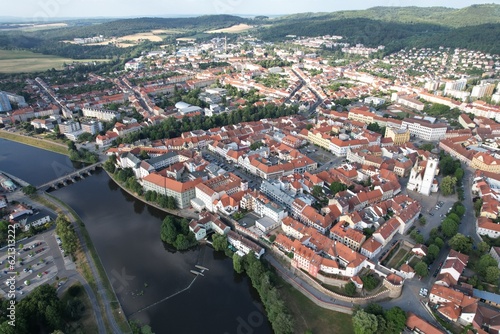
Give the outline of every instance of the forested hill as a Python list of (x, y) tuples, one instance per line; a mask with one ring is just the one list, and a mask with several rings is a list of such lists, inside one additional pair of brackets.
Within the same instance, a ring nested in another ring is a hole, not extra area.
[(87, 46), (64, 43), (60, 41), (76, 38), (90, 37), (100, 35), (107, 37), (119, 37), (142, 32), (147, 32), (153, 29), (170, 29), (179, 31), (178, 35), (184, 33), (188, 35), (208, 30), (223, 28), (242, 23), (246, 23), (248, 20), (237, 16), (225, 15), (211, 15), (187, 18), (145, 18), (123, 19), (96, 24), (88, 24), (81, 26), (72, 26), (63, 28), (30, 32), (18, 31), (10, 31), (0, 32), (0, 49), (26, 49), (36, 52), (61, 56), (75, 59), (108, 58), (125, 54), (132, 56), (130, 48), (124, 49), (109, 45), (103, 45)]
[(306, 13), (281, 17), (274, 20), (268, 20), (274, 24), (260, 29), (259, 35), (263, 40), (276, 41), (282, 40), (288, 35), (307, 36), (311, 37), (323, 35), (339, 35), (345, 37), (345, 41), (351, 43), (361, 43), (367, 46), (374, 47), (385, 44), (388, 53), (407, 47), (437, 47), (441, 46), (473, 49), (488, 52), (500, 53), (500, 44), (496, 43), (500, 32), (500, 5), (476, 5), (460, 9), (453, 9), (441, 7), (422, 8), (418, 7), (377, 7), (360, 11), (346, 11), (330, 13)]
[(353, 19), (357, 18), (388, 22), (405, 23), (418, 23), (438, 25), (454, 28), (458, 28), (468, 26), (473, 26), (491, 23), (500, 23), (500, 5), (494, 4), (485, 4), (481, 5), (474, 5), (460, 9), (441, 7), (375, 7), (365, 10), (361, 10), (341, 11), (329, 13), (306, 13), (284, 16), (278, 18), (272, 21), (276, 23), (288, 23), (292, 22), (314, 20), (319, 21)]

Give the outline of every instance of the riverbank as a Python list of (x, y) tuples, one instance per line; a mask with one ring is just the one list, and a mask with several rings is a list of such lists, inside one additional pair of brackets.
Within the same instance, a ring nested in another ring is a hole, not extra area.
[(117, 185), (131, 196), (140, 201), (150, 206), (169, 214), (177, 217), (189, 219), (198, 219), (199, 215), (191, 209), (175, 209), (175, 210), (164, 208), (154, 203), (147, 201), (142, 197), (123, 186), (120, 182), (115, 179), (113, 174), (109, 173), (106, 169), (102, 168), (107, 174), (115, 183)]
[(66, 145), (57, 143), (43, 139), (35, 138), (13, 133), (8, 132), (4, 130), (0, 130), (0, 138), (17, 142), (23, 144), (35, 147), (42, 149), (69, 156), (69, 152)]
[(86, 278), (96, 295), (100, 297), (100, 307), (104, 309), (105, 320), (106, 324), (113, 333), (130, 333), (131, 330), (127, 320), (113, 288), (108, 277), (101, 260), (93, 244), (89, 234), (85, 227), (85, 225), (77, 213), (67, 204), (57, 198), (50, 195), (44, 192), (39, 200), (47, 206), (54, 206), (72, 222), (80, 241), (81, 249), (86, 259), (87, 266), (83, 268), (82, 275)]

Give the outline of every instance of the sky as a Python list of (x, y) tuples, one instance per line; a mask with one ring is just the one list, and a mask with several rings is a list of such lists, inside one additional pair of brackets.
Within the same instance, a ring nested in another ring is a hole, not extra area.
[(32, 0), (8, 1), (4, 0), (1, 9), (0, 16), (11, 16), (47, 20), (62, 17), (125, 17), (158, 16), (165, 17), (183, 15), (227, 14), (238, 15), (275, 15), (305, 12), (329, 12), (343, 10), (364, 9), (376, 6), (440, 6), (460, 8), (474, 4), (487, 3), (493, 3), (500, 4), (500, 0), (483, 1), (479, 0), (350, 0), (346, 1), (332, 0), (144, 0), (140, 1), (136, 0)]

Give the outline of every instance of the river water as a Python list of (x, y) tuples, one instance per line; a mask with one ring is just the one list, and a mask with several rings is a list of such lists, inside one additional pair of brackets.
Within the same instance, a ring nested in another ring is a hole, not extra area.
[[(98, 170), (93, 176), (50, 193), (68, 204), (79, 214), (86, 226), (124, 311), (128, 318), (151, 326), (155, 334), (168, 333), (260, 333), (264, 334), (272, 332), (256, 292), (246, 276), (234, 273), (231, 260), (205, 246), (186, 252), (173, 252), (168, 250), (159, 238), (161, 221), (167, 215), (163, 212), (150, 207), (137, 200), (118, 187), (103, 170)], [(42, 184), (63, 175), (75, 167), (67, 157), (40, 149), (0, 139), (0, 169), (36, 185)], [(203, 277), (197, 277), (190, 273), (195, 264), (201, 264), (209, 269)]]

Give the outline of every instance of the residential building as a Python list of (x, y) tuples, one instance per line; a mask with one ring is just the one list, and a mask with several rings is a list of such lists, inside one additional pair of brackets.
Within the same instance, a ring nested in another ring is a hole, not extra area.
[(4, 93), (6, 92), (0, 92), (0, 112), (5, 112), (13, 110), (11, 105), (8, 96)]
[(398, 128), (387, 126), (386, 129), (384, 138), (391, 138), (393, 141), (394, 145), (401, 145), (409, 141), (410, 139), (410, 132), (408, 128)]
[(183, 182), (155, 173), (151, 173), (142, 179), (144, 191), (152, 190), (162, 195), (171, 196), (175, 198), (178, 209), (184, 209), (190, 206), (190, 200), (196, 197), (195, 187), (202, 182), (201, 177), (191, 181)]
[(411, 135), (424, 140), (429, 141), (438, 141), (446, 137), (447, 126), (439, 124), (433, 124), (428, 121), (419, 119), (407, 118), (402, 121), (401, 128), (409, 130)]
[(94, 108), (83, 108), (82, 111), (84, 117), (96, 118), (97, 119), (103, 121), (112, 121), (113, 119), (120, 120), (121, 116), (119, 112), (111, 110), (100, 109)]
[(255, 256), (259, 259), (265, 253), (265, 249), (260, 246), (252, 241), (247, 239), (233, 231), (229, 231), (227, 234), (229, 244), (230, 244), (234, 247), (239, 251), (241, 251), (244, 255), (253, 252)]
[(440, 330), (421, 318), (414, 314), (410, 312), (407, 313), (406, 327), (410, 329), (411, 333), (416, 334), (444, 334), (447, 333), (441, 330)]

